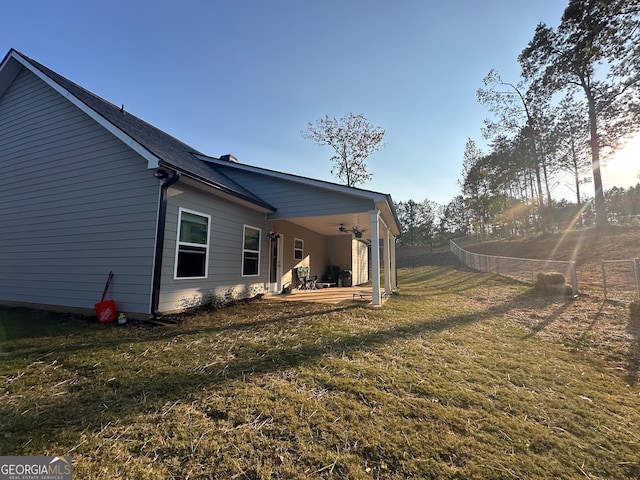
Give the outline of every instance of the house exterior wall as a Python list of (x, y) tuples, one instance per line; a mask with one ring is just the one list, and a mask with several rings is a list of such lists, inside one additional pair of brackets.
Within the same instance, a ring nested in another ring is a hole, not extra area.
[(369, 282), (369, 265), (368, 254), (369, 248), (366, 243), (353, 238), (351, 247), (353, 268), (353, 285), (360, 285)]
[(159, 189), (158, 182), (147, 168), (147, 162), (93, 120), (26, 69), (22, 69), (0, 100), (0, 168), (4, 183), (0, 191), (0, 302), (91, 309), (100, 299), (109, 270), (115, 272), (108, 298), (114, 298), (119, 310), (135, 313), (148, 313), (150, 308), (151, 284)]
[(340, 271), (347, 270), (352, 270), (352, 244), (353, 236), (350, 234), (344, 234), (327, 237), (327, 249), (329, 253), (327, 263), (331, 265), (340, 267)]
[[(230, 294), (235, 298), (246, 298), (265, 292), (269, 276), (269, 232), (264, 213), (258, 212), (183, 183), (179, 182), (169, 188), (168, 193), (166, 225), (163, 255), (159, 308), (160, 312), (171, 312), (198, 305), (212, 295), (221, 299)], [(201, 214), (210, 215), (208, 273), (207, 278), (181, 279), (174, 279), (175, 269), (179, 211), (181, 207)], [(243, 234), (245, 225), (261, 229), (259, 276), (242, 276), (243, 246)]]
[[(278, 231), (282, 233), (283, 237), (283, 256), (282, 260), (283, 268), (283, 276), (282, 283), (284, 287), (289, 284), (295, 287), (297, 280), (293, 271), (297, 266), (309, 266), (311, 276), (317, 276), (319, 281), (325, 271), (327, 263), (327, 243), (325, 237), (293, 223), (289, 222), (278, 222)], [(299, 239), (303, 240), (303, 258), (300, 260), (294, 258), (294, 239)]]

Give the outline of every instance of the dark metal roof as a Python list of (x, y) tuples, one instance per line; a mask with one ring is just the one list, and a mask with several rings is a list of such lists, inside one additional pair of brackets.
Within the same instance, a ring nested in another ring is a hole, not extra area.
[(130, 113), (98, 96), (19, 52), (12, 50), (26, 62), (71, 94), (88, 107), (134, 140), (150, 153), (159, 159), (159, 165), (173, 168), (193, 177), (226, 193), (272, 211), (277, 209), (264, 201), (242, 186), (232, 180), (210, 163), (198, 159), (193, 154), (204, 155), (197, 150)]

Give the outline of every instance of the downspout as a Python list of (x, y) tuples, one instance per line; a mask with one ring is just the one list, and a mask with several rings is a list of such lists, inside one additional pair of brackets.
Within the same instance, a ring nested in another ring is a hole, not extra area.
[(154, 317), (158, 318), (162, 316), (162, 313), (158, 311), (160, 294), (162, 267), (163, 252), (166, 221), (167, 199), (167, 192), (169, 187), (177, 182), (181, 176), (180, 172), (173, 172), (173, 176), (168, 176), (169, 174), (164, 170), (158, 170), (154, 175), (156, 178), (165, 179), (161, 186), (156, 237), (152, 290), (152, 297), (151, 312)]

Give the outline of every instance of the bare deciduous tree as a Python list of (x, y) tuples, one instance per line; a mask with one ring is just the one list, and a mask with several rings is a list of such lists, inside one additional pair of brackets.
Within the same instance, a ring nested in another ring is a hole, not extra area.
[(334, 149), (335, 155), (330, 158), (333, 163), (331, 172), (335, 177), (344, 182), (348, 186), (352, 187), (369, 181), (373, 176), (367, 171), (365, 159), (381, 148), (385, 131), (382, 127), (370, 125), (362, 114), (349, 113), (340, 119), (324, 117), (313, 123), (309, 123), (306, 131), (302, 131), (302, 136), (313, 141), (322, 146), (327, 145)]

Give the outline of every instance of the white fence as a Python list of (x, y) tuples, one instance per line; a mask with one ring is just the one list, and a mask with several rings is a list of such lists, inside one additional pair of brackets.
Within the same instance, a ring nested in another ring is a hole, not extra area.
[(493, 256), (474, 253), (463, 249), (456, 243), (458, 239), (450, 241), (450, 250), (458, 259), (462, 263), (473, 269), (480, 271), (508, 276), (529, 283), (535, 284), (538, 273), (545, 273), (558, 272), (563, 273), (566, 279), (571, 282), (572, 288), (572, 292), (574, 296), (578, 294), (578, 284), (576, 270), (576, 266), (574, 261), (559, 261), (528, 259), (499, 256)]
[(640, 259), (637, 258), (633, 260), (608, 260), (602, 261), (602, 268), (604, 292), (605, 300), (614, 300), (628, 302), (640, 298)]

